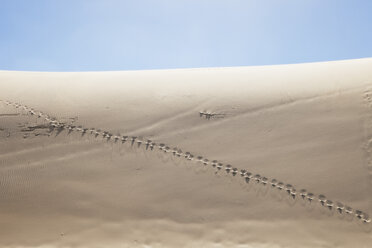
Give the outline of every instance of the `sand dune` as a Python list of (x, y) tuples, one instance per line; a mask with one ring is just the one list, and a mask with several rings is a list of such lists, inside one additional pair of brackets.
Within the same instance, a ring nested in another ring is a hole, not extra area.
[(371, 197), (371, 155), (372, 59), (305, 64), (256, 67), (190, 69), (149, 71), (56, 73), (0, 71), (0, 216), (0, 247), (64, 246), (85, 247), (305, 247), (368, 247), (372, 241), (370, 216), (372, 212)]

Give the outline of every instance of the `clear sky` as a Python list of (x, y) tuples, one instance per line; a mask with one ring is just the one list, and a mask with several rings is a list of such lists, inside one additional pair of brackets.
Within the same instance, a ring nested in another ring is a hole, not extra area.
[(126, 70), (201, 67), (241, 66), (296, 63), (372, 57), (372, 0), (176, 0), (4, 0), (0, 0), (0, 70), (63, 71)]

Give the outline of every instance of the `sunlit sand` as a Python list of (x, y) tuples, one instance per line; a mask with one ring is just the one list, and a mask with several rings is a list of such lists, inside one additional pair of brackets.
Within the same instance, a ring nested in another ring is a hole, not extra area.
[(372, 58), (342, 61), (289, 65), (249, 67), (109, 72), (53, 73), (0, 71), (0, 219), (1, 223), (0, 242), (1, 247), (211, 247), (369, 247), (372, 242), (370, 215), (372, 208), (371, 202), (372, 150)]

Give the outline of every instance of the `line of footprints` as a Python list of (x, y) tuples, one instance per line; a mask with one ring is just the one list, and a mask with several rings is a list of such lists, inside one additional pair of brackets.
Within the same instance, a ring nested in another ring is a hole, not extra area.
[(105, 139), (114, 141), (115, 143), (120, 140), (123, 144), (128, 141), (130, 142), (132, 146), (136, 143), (139, 148), (143, 144), (146, 150), (151, 150), (158, 149), (163, 152), (171, 154), (177, 157), (183, 158), (189, 161), (195, 161), (206, 166), (210, 165), (218, 171), (223, 171), (234, 176), (240, 175), (246, 183), (254, 182), (261, 185), (274, 188), (280, 191), (285, 191), (288, 195), (290, 197), (294, 199), (299, 196), (302, 200), (306, 201), (310, 204), (314, 201), (318, 201), (321, 205), (331, 211), (336, 209), (339, 214), (344, 214), (357, 217), (360, 220), (365, 223), (370, 223), (371, 220), (367, 213), (362, 212), (364, 211), (354, 209), (340, 202), (334, 202), (321, 194), (317, 196), (310, 192), (304, 189), (297, 191), (295, 187), (290, 184), (286, 184), (280, 181), (262, 176), (258, 174), (254, 174), (244, 169), (240, 170), (228, 164), (224, 164), (216, 160), (210, 160), (201, 156), (196, 156), (189, 152), (182, 152), (182, 150), (178, 148), (171, 148), (167, 145), (162, 143), (156, 143), (150, 140), (145, 139), (141, 139), (136, 136), (130, 136), (114, 135), (107, 131), (93, 128), (87, 128), (80, 126), (69, 125), (59, 121), (49, 115), (20, 104), (8, 101), (4, 101), (6, 105), (8, 105), (25, 110), (28, 114), (42, 118), (49, 123), (50, 128), (59, 132), (66, 130), (70, 133), (74, 131), (84, 134), (89, 133), (95, 137), (101, 136)]

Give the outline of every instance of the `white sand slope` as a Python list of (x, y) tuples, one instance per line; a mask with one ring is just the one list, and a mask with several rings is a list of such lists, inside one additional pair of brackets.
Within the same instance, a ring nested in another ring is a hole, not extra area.
[(372, 59), (305, 64), (256, 67), (110, 72), (58, 73), (20, 72), (0, 71), (0, 238), (0, 247), (298, 247), (370, 247), (372, 240), (370, 217), (372, 213), (372, 145)]

